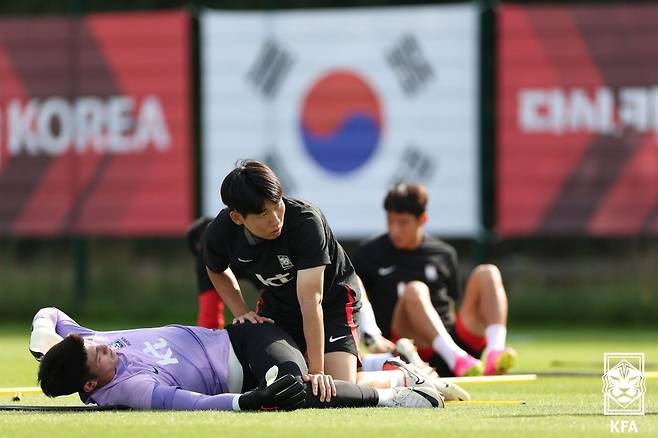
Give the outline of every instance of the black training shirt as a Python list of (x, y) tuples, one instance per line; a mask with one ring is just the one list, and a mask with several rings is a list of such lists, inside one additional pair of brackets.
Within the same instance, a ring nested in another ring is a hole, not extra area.
[(358, 249), (353, 259), (356, 272), (362, 280), (369, 298), (372, 304), (377, 322), (385, 337), (390, 337), (390, 333), (394, 307), (397, 302), (399, 289), (403, 283), (416, 280), (421, 281), (428, 285), (432, 302), (446, 327), (454, 325), (454, 304), (460, 295), (456, 252), (453, 247), (438, 239), (425, 235), (420, 246), (414, 250), (399, 250), (394, 247), (386, 233), (367, 242)]
[(297, 271), (324, 265), (323, 309), (345, 301), (345, 285), (358, 294), (354, 268), (343, 249), (334, 237), (322, 212), (317, 208), (300, 200), (283, 197), (286, 210), (281, 234), (274, 240), (262, 240), (253, 245), (248, 242), (243, 226), (235, 224), (230, 218), (228, 208), (223, 209), (208, 226), (204, 234), (204, 260), (210, 270), (220, 273), (230, 267), (237, 267), (249, 273), (257, 283), (263, 286), (262, 299), (278, 314), (284, 316), (299, 316), (300, 312), (296, 286), (297, 282)]

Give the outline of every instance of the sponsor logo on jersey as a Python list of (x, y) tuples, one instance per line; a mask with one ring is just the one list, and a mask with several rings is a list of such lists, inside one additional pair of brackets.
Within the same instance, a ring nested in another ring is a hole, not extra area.
[(347, 337), (347, 335), (343, 335), (343, 336), (336, 337), (330, 336), (329, 341), (331, 343), (335, 342), (339, 340)]
[(174, 357), (171, 348), (168, 347), (168, 344), (165, 339), (159, 338), (157, 343), (152, 343), (148, 341), (144, 341), (145, 348), (142, 351), (145, 353), (153, 355), (155, 358), (160, 359), (156, 362), (161, 366), (165, 366), (171, 364), (177, 364), (179, 363), (178, 359)]
[(292, 269), (294, 266), (287, 255), (277, 255), (278, 259), (283, 269), (286, 270)]
[(290, 273), (280, 274), (267, 278), (265, 278), (260, 274), (255, 274), (258, 279), (262, 283), (266, 286), (274, 287), (278, 287), (282, 286), (292, 280), (292, 277)]

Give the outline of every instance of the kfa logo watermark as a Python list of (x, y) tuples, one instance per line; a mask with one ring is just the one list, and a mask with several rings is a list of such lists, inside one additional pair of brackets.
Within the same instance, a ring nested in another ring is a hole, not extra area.
[[(604, 353), (604, 360), (603, 388), (604, 402), (604, 415), (621, 415), (625, 416), (638, 415), (644, 415), (645, 411), (644, 395), (646, 390), (645, 385), (644, 366), (645, 360), (644, 353)], [(610, 432), (638, 432), (637, 423), (633, 420), (610, 420)]]

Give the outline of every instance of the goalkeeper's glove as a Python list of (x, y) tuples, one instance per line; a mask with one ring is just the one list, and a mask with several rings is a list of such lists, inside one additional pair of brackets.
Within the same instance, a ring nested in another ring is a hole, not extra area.
[(41, 359), (51, 347), (63, 340), (63, 338), (55, 332), (54, 328), (49, 324), (38, 319), (34, 323), (30, 339), (29, 350), (36, 360), (40, 361)]
[(290, 374), (277, 378), (278, 372), (278, 367), (274, 366), (268, 370), (265, 378), (261, 382), (258, 388), (240, 395), (238, 401), (240, 410), (247, 411), (294, 410), (303, 406), (306, 397), (305, 386), (300, 379)]

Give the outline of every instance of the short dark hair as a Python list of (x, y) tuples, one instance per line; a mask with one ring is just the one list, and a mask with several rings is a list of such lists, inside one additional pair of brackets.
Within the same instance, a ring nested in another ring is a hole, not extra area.
[(221, 199), (230, 210), (234, 210), (243, 215), (252, 214), (259, 214), (263, 212), (265, 201), (277, 203), (281, 200), (283, 192), (282, 186), (278, 178), (268, 166), (258, 161), (252, 160), (242, 160), (236, 163), (236, 167), (224, 178), (221, 187)]
[(422, 184), (404, 183), (399, 183), (392, 187), (387, 194), (384, 201), (384, 207), (386, 211), (391, 211), (401, 213), (409, 213), (419, 217), (426, 211), (428, 197), (427, 190)]
[(38, 372), (38, 381), (44, 394), (50, 397), (56, 397), (82, 391), (84, 386), (85, 382), (96, 377), (90, 373), (87, 363), (87, 355), (83, 339), (78, 334), (71, 334), (55, 345), (42, 357)]

